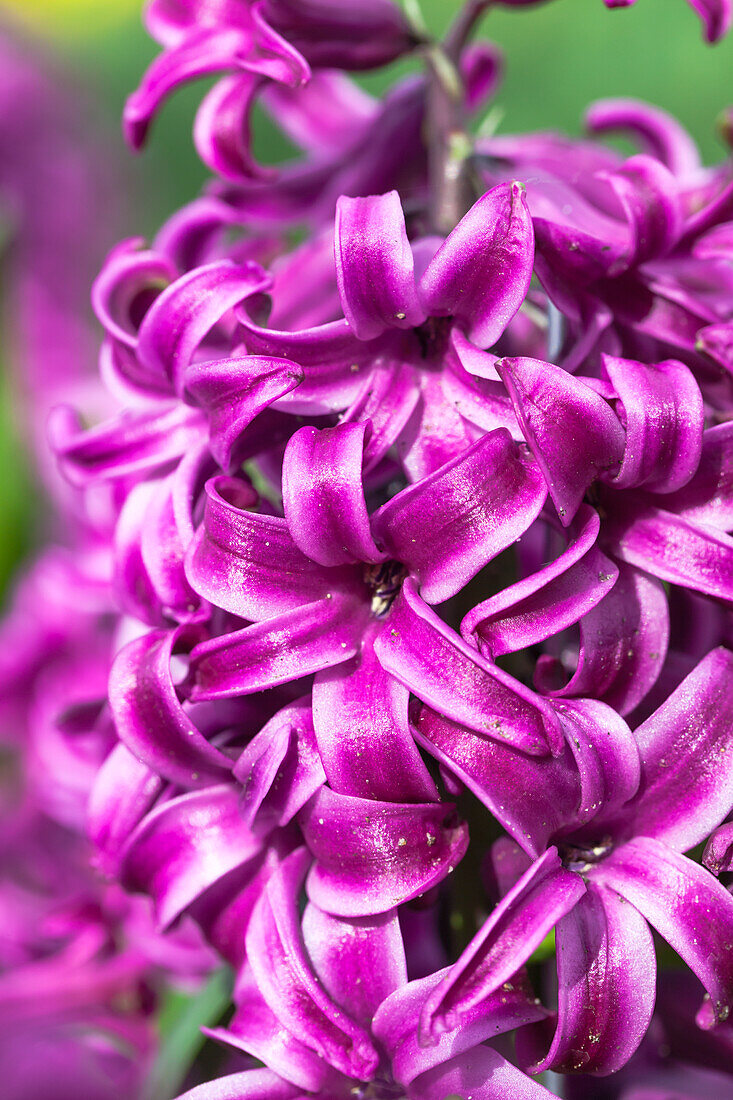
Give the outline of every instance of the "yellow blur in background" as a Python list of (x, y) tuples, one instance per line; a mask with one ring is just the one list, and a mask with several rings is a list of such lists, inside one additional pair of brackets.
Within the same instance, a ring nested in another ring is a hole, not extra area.
[(0, 0), (0, 14), (6, 14), (12, 19), (46, 35), (80, 34), (87, 30), (91, 32), (112, 27), (116, 23), (127, 20), (132, 12), (140, 11), (142, 4), (141, 0)]

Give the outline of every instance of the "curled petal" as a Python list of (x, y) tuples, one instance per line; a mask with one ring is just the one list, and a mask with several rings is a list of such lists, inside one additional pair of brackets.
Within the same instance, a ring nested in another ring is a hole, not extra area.
[(663, 581), (679, 585), (728, 602), (733, 602), (733, 539), (711, 527), (687, 522), (685, 518), (660, 509), (630, 502), (607, 522), (608, 543), (616, 556), (640, 569), (647, 570)]
[(269, 1007), (254, 979), (249, 966), (245, 966), (238, 977), (235, 995), (236, 1009), (233, 1017), (226, 1027), (202, 1028), (204, 1034), (228, 1046), (244, 1051), (264, 1063), (282, 1078), (298, 1086), (298, 1096), (301, 1090), (317, 1092), (323, 1089), (331, 1075), (321, 1056), (288, 1030)]
[(336, 916), (357, 917), (383, 913), (425, 892), (445, 878), (465, 854), (468, 843), (467, 827), (459, 821), (453, 805), (445, 803), (409, 804), (378, 801), (337, 794), (324, 786), (299, 815), (306, 841), (316, 860), (307, 882), (308, 897), (320, 908)]
[(52, 411), (48, 426), (50, 444), (57, 456), (61, 470), (72, 484), (83, 487), (97, 480), (106, 480), (155, 471), (185, 453), (200, 442), (205, 426), (201, 412), (178, 404), (148, 411), (124, 412), (114, 419), (83, 432), (77, 418), (67, 408), (59, 407)]
[(243, 315), (240, 319), (243, 341), (249, 353), (292, 360), (302, 367), (305, 377), (297, 390), (282, 401), (282, 407), (295, 414), (317, 415), (345, 409), (355, 400), (363, 388), (367, 361), (371, 364), (375, 354), (368, 345), (357, 339), (347, 321), (341, 320), (298, 332), (281, 332), (259, 328)]
[(581, 505), (567, 548), (550, 564), (478, 605), (464, 617), (461, 626), (461, 634), (467, 638), (474, 634), (482, 651), (493, 658), (522, 649), (542, 641), (576, 622), (602, 600), (615, 582), (618, 575), (618, 568), (594, 546), (600, 527), (598, 513), (588, 506)]
[(487, 192), (462, 219), (432, 259), (419, 283), (420, 298), (429, 315), (454, 317), (464, 328), (469, 339), (480, 347), (489, 347), (496, 343), (526, 297), (532, 273), (534, 257), (534, 235), (523, 186), (518, 183), (501, 185)]
[(396, 911), (375, 916), (346, 919), (332, 916), (309, 902), (303, 914), (302, 929), (305, 946), (315, 971), (329, 994), (337, 1004), (342, 1005), (357, 1022), (370, 1029), (375, 1012), (384, 1000), (407, 983), (407, 967), (399, 920)]
[(318, 746), (330, 787), (340, 793), (382, 800), (425, 802), (437, 799), (437, 791), (411, 736), (408, 720), (409, 691), (386, 672), (375, 656), (373, 644), (376, 623), (365, 635), (359, 653), (351, 660), (317, 675), (313, 687), (313, 719)]
[(326, 597), (351, 577), (353, 571), (325, 570), (305, 556), (294, 543), (284, 519), (250, 511), (257, 503), (256, 492), (244, 481), (219, 477), (207, 482), (204, 521), (190, 546), (186, 568), (188, 579), (195, 591), (213, 604), (241, 617), (256, 622)]
[(729, 872), (733, 867), (733, 824), (728, 823), (715, 830), (706, 845), (703, 856), (703, 864), (716, 876), (723, 872)]
[(217, 82), (204, 98), (196, 114), (193, 133), (195, 147), (201, 159), (210, 170), (228, 181), (236, 183), (253, 178), (268, 179), (275, 175), (274, 170), (264, 168), (255, 160), (251, 147), (250, 118), (263, 79), (251, 72), (227, 77)]
[(576, 670), (565, 686), (558, 686), (555, 677), (560, 672), (559, 663), (549, 656), (541, 656), (534, 672), (537, 689), (555, 697), (589, 695), (602, 700), (624, 714), (630, 713), (657, 681), (667, 653), (670, 628), (666, 594), (660, 582), (636, 569), (620, 564), (616, 583), (608, 594), (580, 620), (581, 647)]
[(314, 72), (305, 87), (294, 90), (280, 84), (270, 84), (263, 92), (263, 103), (282, 131), (301, 148), (313, 154), (330, 155), (343, 155), (345, 149), (359, 143), (378, 113), (379, 103), (339, 70)]
[(372, 524), (373, 535), (389, 556), (405, 564), (419, 581), (421, 595), (428, 603), (438, 603), (454, 595), (489, 561), (519, 538), (541, 511), (546, 495), (543, 479), (537, 466), (523, 454), (505, 429), (498, 429), (485, 436), (431, 474), (397, 494), (375, 513)]
[(118, 736), (137, 757), (168, 781), (186, 788), (225, 781), (231, 771), (231, 760), (206, 739), (181, 705), (172, 678), (170, 664), (174, 648), (197, 631), (184, 627), (170, 631), (154, 631), (132, 641), (117, 654), (110, 673), (109, 702)]
[(625, 415), (626, 443), (621, 469), (612, 483), (620, 488), (643, 486), (649, 491), (667, 493), (673, 492), (688, 483), (697, 470), (702, 452), (704, 413), (702, 394), (689, 368), (673, 359), (652, 365), (604, 356), (603, 361), (605, 369), (623, 406)]
[(365, 1030), (331, 1000), (313, 971), (307, 958), (301, 932), (297, 903), (304, 876), (310, 862), (310, 854), (304, 849), (297, 849), (271, 876), (252, 914), (246, 937), (247, 956), (259, 989), (270, 1009), (289, 1030), (330, 1064), (347, 1076), (363, 1080), (370, 1078), (378, 1062), (378, 1056)]
[(118, 876), (120, 855), (133, 830), (150, 810), (164, 787), (162, 779), (130, 752), (122, 743), (116, 745), (98, 772), (89, 797), (87, 823), (87, 833), (96, 847), (95, 860), (104, 874)]
[(365, 439), (364, 454), (364, 472), (369, 471), (384, 457), (391, 447), (400, 438), (414, 411), (420, 396), (419, 376), (413, 365), (386, 354), (375, 358), (372, 371), (365, 376), (360, 390), (341, 418), (341, 424), (371, 421), (371, 431)]
[(448, 968), (397, 988), (379, 1006), (374, 1017), (373, 1030), (387, 1050), (395, 1080), (404, 1085), (409, 1085), (422, 1074), (465, 1052), (478, 1053), (480, 1044), (510, 1030), (543, 1019), (547, 1014), (533, 997), (529, 983), (518, 976), (464, 1014), (457, 1031), (443, 1033), (430, 1046), (419, 1043), (417, 1023), (422, 1006), (429, 994), (449, 973)]
[[(712, 1014), (715, 1020), (727, 1020), (733, 996), (733, 897), (709, 872), (655, 839), (639, 837), (618, 848), (592, 870), (594, 882), (609, 886), (637, 909), (681, 957), (699, 978), (710, 996)], [(702, 1011), (697, 1022), (710, 1027), (713, 1021)]]
[(687, 0), (700, 17), (703, 22), (705, 30), (705, 36), (708, 42), (714, 43), (724, 36), (730, 28), (733, 17), (733, 6), (730, 0)]
[[(511, 398), (526, 440), (545, 476), (550, 494), (563, 524), (570, 524), (588, 487), (601, 475), (613, 476), (621, 464), (625, 441), (623, 428), (608, 403), (588, 386), (561, 368), (534, 358), (502, 359), (498, 368)], [(558, 421), (564, 426), (561, 434), (557, 430)]]
[(531, 1072), (538, 1073), (550, 1069), (560, 1073), (580, 1072), (603, 1077), (620, 1069), (637, 1049), (648, 1028), (654, 1007), (656, 987), (656, 960), (652, 935), (644, 918), (612, 890), (597, 884), (591, 878), (586, 893), (557, 924), (556, 935), (559, 999), (557, 1027), (548, 1053), (543, 1057), (532, 1056), (533, 1034), (529, 1042), (520, 1035), (519, 1040), (532, 1061)]
[(241, 357), (195, 364), (186, 369), (184, 377), (184, 389), (206, 411), (209, 423), (211, 454), (225, 471), (238, 463), (236, 446), (243, 433), (256, 417), (275, 401), (294, 390), (303, 379), (303, 372), (298, 365), (288, 360), (254, 356)]
[(419, 1077), (409, 1091), (410, 1100), (442, 1100), (450, 1096), (470, 1097), (474, 1100), (550, 1100), (552, 1094), (544, 1086), (528, 1077), (494, 1050), (486, 1046), (478, 1046), (471, 1051), (454, 1058)]
[(733, 374), (733, 325), (729, 322), (721, 322), (714, 324), (710, 324), (700, 328), (696, 335), (696, 349), (705, 353), (724, 369), (729, 374)]
[(375, 651), (380, 662), (387, 671), (425, 703), (451, 720), (531, 754), (543, 755), (549, 750), (562, 751), (562, 736), (555, 713), (541, 699), (473, 649), (446, 626), (418, 597), (414, 581), (407, 579), (375, 643)]
[(148, 308), (152, 299), (179, 275), (177, 269), (167, 257), (156, 251), (145, 251), (140, 249), (140, 240), (132, 239), (117, 246), (108, 257), (92, 287), (92, 304), (95, 314), (109, 336), (131, 348), (136, 348), (141, 312)]
[(238, 18), (230, 20), (225, 16), (207, 26), (205, 17), (197, 26), (192, 20), (185, 33), (175, 33), (175, 40), (149, 67), (138, 89), (128, 98), (123, 115), (123, 122), (126, 138), (133, 148), (140, 148), (144, 144), (151, 121), (163, 102), (176, 88), (193, 79), (233, 69), (242, 69), (294, 86), (304, 83), (310, 75), (310, 69), (303, 57), (262, 18), (261, 5), (239, 5)]
[(243, 817), (246, 826), (256, 832), (264, 833), (287, 824), (326, 780), (315, 737), (310, 705), (300, 701), (277, 712), (254, 737), (240, 755), (233, 770), (234, 777), (243, 785)]
[(306, 556), (324, 567), (363, 562), (379, 563), (385, 556), (377, 548), (372, 537), (362, 478), (364, 447), (369, 425), (352, 423), (320, 429), (304, 425), (291, 438), (284, 454), (282, 482), (283, 507), (289, 530), (295, 543)]
[(630, 237), (629, 248), (623, 258), (623, 265), (628, 267), (661, 257), (668, 253), (678, 239), (682, 225), (682, 213), (677, 184), (672, 173), (653, 157), (639, 155), (628, 159), (620, 169), (608, 174), (607, 178), (620, 203), (629, 225)]
[(355, 335), (361, 340), (372, 340), (390, 328), (412, 329), (422, 322), (426, 315), (418, 300), (415, 284), (413, 258), (405, 227), (404, 216), (398, 192), (392, 191), (384, 195), (361, 198), (340, 197), (337, 204), (335, 253), (339, 290), (345, 315)]
[(122, 861), (121, 876), (124, 887), (131, 891), (144, 891), (152, 895), (159, 924), (165, 928), (191, 903), (226, 874), (256, 857), (261, 849), (261, 841), (242, 825), (241, 791), (236, 785), (222, 784), (171, 799), (158, 807), (144, 819), (129, 839)]
[(302, 678), (350, 659), (358, 650), (360, 636), (368, 616), (368, 606), (336, 593), (329, 599), (318, 600), (242, 630), (201, 643), (192, 653), (192, 669), (195, 679), (191, 698), (197, 700), (222, 698), (248, 694)]
[(575, 823), (581, 796), (579, 776), (568, 748), (560, 757), (531, 756), (493, 738), (480, 735), (438, 715), (430, 708), (423, 705), (414, 731), (417, 742), (462, 781), (484, 804), (522, 848), (535, 858), (542, 854), (551, 838), (570, 823)]
[(556, 849), (551, 847), (528, 870), (499, 904), (454, 965), (425, 1000), (420, 1016), (420, 1032), (427, 1040), (460, 1025), (463, 1014), (497, 990), (518, 971), (560, 918), (570, 911), (586, 891), (582, 878), (563, 868)]
[(355, 3), (345, 7), (341, 0), (267, 0), (268, 18), (293, 44), (297, 46), (314, 66), (358, 71), (381, 66), (414, 46), (414, 36), (402, 11), (390, 0), (371, 0), (367, 3)]
[(195, 269), (179, 278), (161, 293), (148, 311), (140, 328), (138, 348), (139, 359), (153, 374), (169, 379), (178, 390), (185, 383), (184, 372), (206, 335), (237, 305), (252, 295), (266, 291), (272, 280), (257, 263), (251, 262), (237, 264), (229, 260), (220, 260)]
[(684, 852), (702, 841), (733, 810), (733, 717), (729, 705), (733, 683), (733, 653), (721, 647), (708, 654), (654, 713), (635, 732), (641, 754), (642, 776), (640, 789), (635, 801), (624, 809), (621, 827), (662, 841)]
[(254, 1069), (227, 1075), (199, 1085), (179, 1096), (176, 1100), (303, 1100), (302, 1090), (268, 1069)]
[(700, 157), (693, 139), (675, 118), (659, 108), (635, 99), (614, 98), (597, 101), (587, 111), (585, 121), (590, 132), (594, 134), (621, 131), (640, 141), (646, 151), (667, 167), (672, 174), (679, 177), (695, 172), (700, 166)]

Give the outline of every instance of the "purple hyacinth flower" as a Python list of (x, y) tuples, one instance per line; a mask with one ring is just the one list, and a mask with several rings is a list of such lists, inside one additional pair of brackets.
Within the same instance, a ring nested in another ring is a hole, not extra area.
[[(253, 623), (236, 633), (201, 643), (193, 652), (194, 698), (211, 699), (247, 694), (316, 673), (316, 733), (328, 776), (356, 776), (363, 770), (356, 759), (346, 764), (359, 745), (332, 737), (341, 713), (348, 727), (351, 707), (365, 709), (351, 677), (361, 677), (371, 697), (372, 719), (393, 732), (371, 744), (370, 752), (384, 754), (384, 790), (428, 791), (406, 727), (408, 690), (469, 726), (504, 736), (533, 753), (558, 745), (555, 723), (539, 699), (449, 631), (429, 606), (456, 594), (473, 575), (524, 532), (541, 509), (545, 496), (538, 469), (521, 454), (504, 430), (489, 434), (428, 477), (400, 492), (370, 516), (365, 501), (362, 470), (368, 434), (365, 425), (344, 424), (332, 429), (303, 428), (293, 436), (286, 450), (283, 471), (284, 519), (246, 510), (237, 503), (237, 483), (219, 479), (208, 484), (206, 519), (191, 548), (188, 569), (189, 583), (208, 601)], [(362, 781), (348, 793), (368, 794)], [(324, 699), (323, 726), (319, 721), (321, 691)]]
[[(710, 995), (697, 1017), (704, 1027), (727, 1018), (733, 987), (728, 945), (733, 927), (733, 898), (705, 869), (678, 854), (698, 844), (731, 811), (733, 773), (726, 763), (730, 745), (730, 717), (721, 703), (730, 689), (733, 657), (721, 648), (708, 655), (659, 709), (604, 760), (609, 744), (592, 765), (590, 756), (581, 771), (583, 816), (578, 816), (571, 787), (561, 809), (558, 798), (562, 759), (547, 764), (558, 775), (543, 786), (554, 793), (554, 819), (548, 822), (542, 805), (523, 802), (522, 790), (533, 781), (530, 771), (520, 779), (526, 758), (515, 757), (514, 777), (497, 782), (466, 730), (456, 741), (443, 720), (425, 708), (420, 721), (420, 741), (467, 778), (528, 854), (523, 873), (422, 1010), (424, 1034), (439, 1034), (520, 966), (551, 927), (557, 924), (559, 1005), (555, 1034), (526, 1041), (525, 1054), (534, 1071), (547, 1068), (604, 1075), (625, 1064), (647, 1030), (654, 1002), (655, 960), (646, 920), (662, 934), (700, 978)], [(594, 716), (585, 703), (563, 711), (578, 731), (577, 720)], [(634, 795), (633, 774), (640, 762), (640, 783)], [(628, 778), (622, 790), (620, 760)], [(551, 1040), (549, 1054), (541, 1048)]]
[(250, 352), (292, 359), (302, 367), (305, 379), (291, 397), (280, 402), (280, 408), (311, 414), (345, 410), (345, 421), (372, 420), (367, 463), (373, 465), (395, 444), (411, 480), (426, 476), (475, 441), (481, 430), (516, 424), (488, 357), (483, 357), (489, 381), (476, 382), (463, 367), (462, 359), (481, 357), (480, 348), (495, 345), (522, 304), (527, 293), (533, 266), (533, 235), (520, 185), (494, 188), (477, 202), (444, 242), (431, 239), (410, 246), (398, 193), (361, 199), (340, 198), (336, 226), (336, 266), (344, 320), (305, 331), (289, 333), (265, 330), (243, 320), (243, 340)]

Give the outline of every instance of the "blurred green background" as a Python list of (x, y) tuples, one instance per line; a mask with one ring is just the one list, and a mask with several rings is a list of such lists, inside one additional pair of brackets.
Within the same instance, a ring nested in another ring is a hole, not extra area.
[[(713, 48), (703, 43), (700, 22), (684, 0), (640, 0), (632, 9), (607, 10), (601, 0), (554, 0), (535, 9), (498, 9), (489, 13), (482, 24), (482, 35), (497, 42), (505, 52), (507, 74), (496, 101), (503, 114), (499, 132), (552, 127), (579, 134), (584, 106), (594, 99), (611, 95), (638, 96), (674, 112), (691, 131), (709, 162), (725, 153), (714, 131), (716, 115), (732, 100), (733, 34)], [(91, 100), (109, 137), (109, 155), (119, 157), (121, 182), (128, 202), (121, 233), (149, 236), (172, 210), (193, 197), (207, 177), (193, 153), (190, 130), (201, 88), (193, 87), (178, 93), (159, 115), (146, 152), (134, 158), (123, 146), (118, 124), (123, 102), (158, 49), (143, 30), (138, 0), (0, 0), (0, 13), (23, 28), (25, 35), (39, 38)], [(31, 538), (33, 508), (5, 400), (6, 411), (0, 422), (0, 460), (11, 475), (0, 479), (0, 513), (4, 517), (0, 542), (0, 587)], [(458, 0), (421, 0), (427, 24), (439, 34), (460, 7)], [(257, 147), (263, 159), (273, 161), (287, 156), (287, 148), (260, 118), (257, 129)], [(409, 65), (401, 64), (389, 72), (365, 77), (366, 86), (376, 92)], [(100, 262), (117, 230), (100, 234)]]

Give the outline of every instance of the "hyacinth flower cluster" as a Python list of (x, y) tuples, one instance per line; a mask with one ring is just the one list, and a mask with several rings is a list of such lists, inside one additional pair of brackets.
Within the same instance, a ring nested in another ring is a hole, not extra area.
[[(389, 0), (345, 4), (331, 0), (151, 0), (145, 20), (162, 49), (126, 106), (125, 133), (140, 146), (163, 99), (194, 77), (218, 74), (195, 119), (194, 144), (216, 180), (164, 225), (152, 243), (128, 239), (110, 252), (91, 294), (104, 333), (99, 374), (116, 412), (88, 428), (73, 408), (57, 407), (48, 425), (78, 538), (73, 555), (50, 552), (19, 594), (5, 626), (17, 663), (10, 702), (32, 748), (35, 805), (15, 852), (50, 846), (43, 830), (62, 826), (96, 902), (65, 909), (55, 945), (17, 948), (0, 1002), (15, 1012), (39, 954), (53, 1012), (70, 1027), (82, 1002), (99, 1033), (122, 998), (139, 998), (121, 1039), (143, 1067), (153, 1047), (151, 972), (192, 989), (217, 966), (232, 975), (232, 1007), (208, 1024), (206, 1056), (189, 1066), (187, 1099), (531, 1100), (552, 1095), (575, 1097), (701, 1097), (730, 1089), (733, 986), (733, 720), (733, 170), (702, 165), (690, 135), (659, 108), (620, 98), (591, 106), (586, 141), (550, 134), (471, 136), (471, 118), (485, 109), (500, 80), (501, 59), (492, 44), (470, 40), (490, 2), (468, 2), (441, 44)], [(279, 169), (257, 163), (251, 148), (249, 114), (258, 102), (303, 152)], [(376, 101), (346, 75), (410, 55), (424, 64)], [(729, 2), (692, 2), (711, 41), (729, 28)], [(602, 142), (619, 133), (639, 149), (627, 158)], [(70, 970), (87, 975), (86, 999), (75, 1003)], [(29, 635), (27, 607), (43, 607), (42, 627)], [(142, 1097), (147, 1086), (131, 1079), (114, 1087)]]

